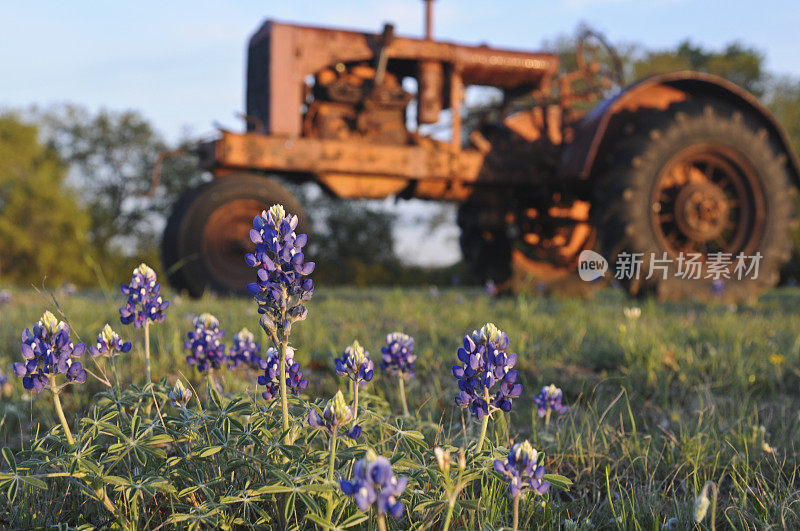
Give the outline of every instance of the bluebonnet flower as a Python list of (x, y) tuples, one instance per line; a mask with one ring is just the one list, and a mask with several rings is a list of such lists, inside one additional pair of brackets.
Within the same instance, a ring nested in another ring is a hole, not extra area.
[(248, 291), (253, 295), (259, 306), (258, 312), (262, 315), (261, 323), (267, 332), (274, 335), (279, 327), (285, 331), (290, 330), (292, 322), (305, 319), (308, 311), (301, 303), (311, 299), (314, 288), (314, 281), (306, 277), (313, 272), (315, 266), (314, 262), (306, 262), (302, 249), (307, 244), (307, 235), (294, 233), (298, 223), (297, 216), (286, 213), (282, 205), (273, 205), (268, 211), (264, 211), (254, 219), (250, 235), (252, 242), (256, 244), (255, 252), (246, 254), (245, 261), (252, 267), (256, 267), (258, 280), (247, 285)]
[(204, 313), (194, 319), (195, 329), (187, 333), (188, 339), (183, 345), (191, 352), (186, 358), (188, 364), (195, 367), (200, 372), (206, 372), (210, 370), (219, 368), (226, 358), (226, 347), (221, 341), (225, 332), (219, 328), (219, 320), (209, 313)]
[(363, 512), (369, 511), (370, 507), (374, 507), (379, 517), (388, 514), (396, 518), (401, 518), (404, 510), (403, 504), (398, 499), (406, 488), (409, 480), (404, 476), (398, 477), (393, 472), (390, 461), (385, 457), (376, 455), (374, 451), (368, 450), (366, 457), (356, 462), (353, 469), (353, 477), (350, 481), (344, 480), (340, 481), (340, 487), (345, 495), (353, 497), (359, 509)]
[(537, 452), (527, 440), (522, 443), (518, 443), (513, 445), (505, 461), (494, 460), (494, 470), (502, 476), (505, 481), (509, 483), (509, 493), (512, 498), (529, 490), (541, 495), (547, 493), (550, 487), (550, 483), (543, 479), (545, 472), (545, 468), (541, 463), (545, 454)]
[(173, 403), (176, 407), (185, 408), (192, 396), (192, 392), (182, 384), (181, 380), (177, 380), (175, 385), (169, 393), (169, 397)]
[(72, 360), (81, 356), (85, 351), (85, 346), (82, 342), (75, 345), (70, 341), (70, 329), (66, 323), (57, 319), (51, 312), (47, 311), (33, 327), (33, 331), (27, 328), (23, 331), (21, 350), (25, 362), (17, 362), (12, 365), (17, 376), (22, 377), (23, 387), (27, 390), (33, 390), (39, 392), (46, 388), (52, 388), (53, 384), (52, 378), (59, 374), (65, 374), (68, 383), (85, 383), (87, 375), (81, 362)]
[(131, 349), (131, 343), (123, 341), (117, 333), (112, 330), (109, 324), (106, 324), (103, 329), (97, 337), (97, 345), (90, 347), (89, 351), (92, 356), (96, 357), (101, 355), (109, 358), (114, 357), (122, 353), (128, 353)]
[(415, 374), (415, 361), (417, 356), (413, 354), (414, 344), (414, 339), (406, 334), (398, 332), (394, 332), (387, 335), (386, 339), (387, 345), (381, 348), (382, 360), (380, 367), (383, 370), (387, 370), (391, 374), (401, 377), (413, 378)]
[(246, 328), (242, 328), (233, 338), (233, 343), (228, 356), (229, 361), (228, 368), (233, 370), (243, 364), (253, 368), (259, 368), (262, 359), (259, 354), (260, 349), (260, 345), (255, 341), (253, 333)]
[(13, 297), (12, 296), (11, 292), (7, 290), (0, 290), (0, 306), (11, 302)]
[(373, 363), (370, 358), (368, 352), (362, 347), (358, 341), (354, 341), (350, 346), (346, 347), (341, 357), (335, 360), (337, 374), (348, 377), (352, 381), (360, 385), (371, 380), (374, 374)]
[[(505, 352), (509, 344), (508, 335), (500, 330), (492, 323), (488, 323), (478, 331), (473, 331), (472, 335), (466, 335), (463, 340), (463, 347), (458, 349), (457, 356), (464, 365), (453, 365), (452, 372), (458, 383), (460, 391), (456, 398), (456, 404), (463, 408), (468, 408), (479, 420), (496, 410), (507, 412), (512, 408), (512, 399), (519, 397), (522, 391), (522, 385), (517, 383), (518, 371), (513, 369), (517, 359), (517, 354)], [(498, 383), (498, 390), (492, 391)]]
[[(313, 408), (309, 411), (308, 420), (310, 426), (317, 429), (323, 429), (332, 434), (339, 431), (346, 426), (353, 420), (354, 416), (352, 408), (348, 406), (341, 391), (337, 391), (333, 399), (329, 400), (325, 408), (321, 418)], [(347, 436), (353, 439), (357, 439), (361, 434), (362, 430), (360, 426), (356, 424), (347, 432)]]
[(565, 413), (569, 408), (561, 403), (563, 395), (562, 390), (553, 384), (543, 387), (538, 395), (533, 398), (534, 403), (538, 406), (538, 416), (543, 417), (551, 411), (555, 411), (559, 413)]
[(714, 279), (711, 283), (710, 290), (713, 295), (724, 295), (726, 288), (724, 280), (720, 279)]
[(142, 262), (133, 272), (131, 284), (121, 286), (122, 293), (128, 296), (127, 304), (119, 309), (120, 319), (123, 324), (129, 324), (133, 322), (135, 328), (140, 328), (149, 322), (163, 322), (165, 318), (165, 311), (169, 305), (168, 301), (163, 300), (160, 294), (160, 285), (157, 280), (155, 271)]
[[(265, 400), (270, 400), (275, 397), (280, 396), (280, 383), (279, 379), (280, 363), (280, 354), (275, 348), (269, 348), (266, 353), (265, 359), (259, 360), (259, 367), (264, 370), (264, 374), (258, 377), (258, 384), (266, 386), (266, 390), (261, 394)], [(300, 366), (296, 361), (294, 357), (294, 349), (286, 346), (286, 367), (285, 372), (287, 391), (299, 396), (302, 390), (306, 389), (308, 385), (308, 380), (303, 378)]]
[(2, 387), (8, 382), (9, 378), (3, 371), (4, 370), (0, 369), (0, 390), (2, 390)]

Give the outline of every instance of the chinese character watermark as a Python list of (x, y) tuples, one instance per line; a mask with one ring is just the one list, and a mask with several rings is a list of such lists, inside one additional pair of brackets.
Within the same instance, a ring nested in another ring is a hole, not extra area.
[[(754, 280), (758, 278), (759, 266), (763, 256), (760, 252), (750, 255), (716, 252), (708, 253), (705, 257), (698, 253), (680, 253), (676, 255), (670, 255), (666, 252), (658, 253), (637, 253), (621, 252), (617, 256), (613, 272), (614, 278), (618, 280), (633, 280), (642, 278), (647, 279), (666, 280), (670, 277), (687, 280), (698, 280), (705, 279), (720, 283), (726, 280)], [(604, 277), (609, 268), (608, 261), (601, 255), (593, 251), (586, 250), (580, 253), (578, 264), (578, 272), (581, 279), (587, 281), (595, 281)]]

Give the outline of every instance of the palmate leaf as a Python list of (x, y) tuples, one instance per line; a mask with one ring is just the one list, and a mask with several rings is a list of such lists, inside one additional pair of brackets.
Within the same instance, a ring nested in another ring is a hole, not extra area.
[(223, 448), (222, 446), (214, 446), (208, 447), (203, 449), (196, 453), (197, 457), (204, 458), (210, 457), (220, 452)]
[(552, 485), (565, 490), (568, 490), (573, 483), (570, 479), (566, 477), (561, 475), (551, 474), (545, 474), (543, 479), (551, 483)]
[(312, 513), (306, 514), (306, 519), (311, 521), (319, 526), (323, 529), (334, 529), (337, 527), (322, 517), (316, 515)]
[(10, 448), (6, 447), (2, 447), (2, 454), (4, 459), (8, 465), (10, 469), (14, 472), (16, 472), (16, 460), (13, 453)]
[(340, 526), (340, 527), (344, 529), (348, 528), (353, 527), (364, 522), (369, 518), (367, 514), (356, 514), (344, 521)]
[(19, 476), (19, 480), (27, 485), (43, 490), (47, 490), (48, 487), (46, 482), (39, 478), (30, 476)]

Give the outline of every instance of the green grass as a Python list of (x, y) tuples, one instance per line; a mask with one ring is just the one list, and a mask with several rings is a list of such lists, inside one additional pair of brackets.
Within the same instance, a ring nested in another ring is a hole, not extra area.
[[(343, 382), (335, 375), (332, 358), (356, 338), (378, 359), (386, 332), (404, 331), (416, 339), (417, 378), (407, 386), (410, 408), (417, 412), (415, 422), (428, 437), (447, 437), (457, 447), (475, 438), (479, 425), (454, 407), (455, 384), (450, 372), (462, 335), (491, 320), (509, 334), (525, 390), (505, 422), (492, 422), (489, 433), (498, 446), (526, 438), (547, 455), (547, 472), (566, 476), (575, 482), (568, 491), (553, 492), (549, 508), (526, 504), (529, 521), (557, 528), (566, 518), (585, 525), (656, 529), (677, 517), (676, 529), (691, 526), (693, 502), (706, 480), (719, 484), (717, 526), (741, 528), (800, 528), (800, 468), (797, 453), (800, 433), (800, 290), (781, 289), (770, 293), (755, 307), (634, 302), (615, 291), (601, 291), (591, 300), (563, 300), (529, 297), (492, 300), (479, 291), (444, 290), (436, 297), (426, 290), (320, 289), (309, 304), (309, 320), (295, 325), (292, 342), (310, 385), (305, 395), (311, 400), (330, 397)], [(204, 395), (204, 379), (189, 371), (184, 361), (183, 341), (195, 314), (208, 310), (218, 317), (229, 339), (241, 326), (259, 330), (254, 304), (246, 299), (207, 298), (197, 301), (173, 297), (166, 323), (153, 325), (153, 376), (182, 374)], [(134, 344), (133, 354), (120, 359), (119, 372), (143, 384), (142, 332), (119, 324), (116, 309), (122, 298), (97, 292), (57, 299), (73, 328), (88, 345), (106, 322)], [(29, 400), (14, 377), (2, 392), (0, 445), (18, 449), (57, 423), (50, 399)], [(6, 371), (19, 356), (19, 334), (47, 309), (56, 311), (52, 301), (34, 292), (17, 290), (12, 303), (0, 308), (0, 366)], [(551, 381), (562, 388), (571, 410), (544, 427), (543, 421), (533, 418), (532, 396)], [(466, 503), (455, 525), (464, 527), (509, 525), (505, 502), (498, 498), (473, 514)], [(69, 419), (85, 415), (102, 386), (95, 382), (67, 391), (62, 398)], [(376, 378), (363, 395), (366, 406), (387, 401), (394, 412), (401, 411), (394, 382), (380, 374), (376, 361)], [(255, 375), (220, 373), (226, 394), (255, 393)], [(641, 319), (626, 320), (622, 308), (640, 304)], [(411, 506), (410, 519), (426, 517)], [(87, 359), (84, 366), (97, 372)], [(425, 488), (417, 483), (408, 490)]]

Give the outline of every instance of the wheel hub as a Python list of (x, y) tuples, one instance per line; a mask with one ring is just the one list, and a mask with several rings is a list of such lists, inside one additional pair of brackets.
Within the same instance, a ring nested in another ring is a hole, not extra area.
[(724, 231), (729, 219), (729, 206), (727, 198), (720, 187), (709, 181), (692, 183), (682, 187), (675, 202), (675, 219), (680, 229), (686, 236), (695, 241), (704, 242), (717, 238)]

